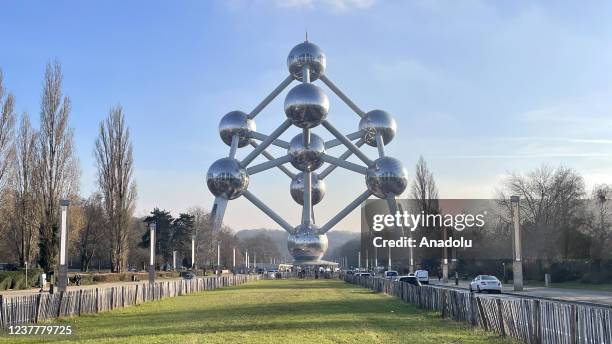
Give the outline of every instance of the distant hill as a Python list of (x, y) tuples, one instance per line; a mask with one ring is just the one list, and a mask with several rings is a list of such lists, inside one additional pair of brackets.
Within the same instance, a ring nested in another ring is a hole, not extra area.
[[(287, 249), (287, 241), (288, 233), (283, 230), (259, 228), (260, 229), (244, 229), (236, 232), (237, 238), (242, 239), (251, 238), (259, 234), (264, 234), (268, 236), (277, 247), (281, 255), (291, 256), (290, 255)], [(329, 242), (329, 246), (326, 257), (333, 257), (338, 249), (347, 242), (354, 239), (358, 239), (360, 234), (358, 232), (340, 231), (333, 230), (327, 233)]]

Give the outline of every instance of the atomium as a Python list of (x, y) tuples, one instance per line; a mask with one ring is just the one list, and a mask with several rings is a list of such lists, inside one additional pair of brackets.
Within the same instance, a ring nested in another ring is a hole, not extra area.
[(297, 261), (315, 261), (321, 259), (325, 253), (328, 247), (328, 239), (326, 234), (320, 234), (318, 227), (312, 224), (303, 224), (295, 227), (295, 233), (288, 236), (288, 250)]
[(225, 115), (221, 120), (219, 124), (219, 133), (223, 142), (229, 146), (232, 144), (232, 138), (235, 134), (238, 138), (238, 148), (242, 148), (248, 145), (250, 141), (250, 133), (256, 131), (256, 126), (254, 120), (249, 118), (246, 113), (239, 111), (232, 111)]
[(241, 166), (237, 160), (230, 158), (222, 158), (213, 163), (210, 167), (207, 173), (207, 184), (210, 191), (217, 197), (223, 197), (230, 200), (237, 198), (247, 189), (249, 182), (249, 176), (245, 168)]
[[(300, 172), (293, 178), (290, 184), (290, 193), (295, 202), (301, 205), (305, 204), (304, 203), (304, 192), (305, 188), (304, 173)], [(322, 200), (325, 195), (326, 189), (325, 183), (323, 179), (320, 179), (317, 173), (311, 172), (311, 181), (312, 205), (316, 205)]]
[[(328, 247), (328, 239), (326, 233), (371, 196), (386, 199), (390, 208), (394, 207), (395, 198), (404, 192), (408, 183), (408, 174), (400, 161), (385, 154), (385, 146), (392, 141), (396, 133), (396, 122), (390, 114), (381, 110), (363, 111), (330, 80), (326, 73), (326, 56), (318, 46), (307, 41), (294, 46), (287, 58), (288, 76), (249, 114), (239, 111), (228, 112), (219, 123), (219, 134), (223, 142), (231, 147), (229, 156), (216, 161), (209, 168), (206, 180), (209, 189), (216, 199), (210, 217), (214, 231), (220, 228), (228, 201), (240, 197), (244, 197), (289, 233), (288, 248), (294, 259), (294, 264), (323, 264), (322, 259)], [(290, 180), (290, 194), (293, 200), (302, 206), (301, 222), (296, 226), (291, 224), (248, 190), (250, 176), (278, 167)], [(363, 175), (365, 180), (364, 191), (323, 225), (315, 224), (315, 205), (319, 204), (326, 193), (325, 178), (338, 167)], [(360, 117), (358, 131), (344, 135), (329, 122), (335, 118), (330, 115), (329, 100), (322, 88), (313, 84), (314, 80), (322, 83), (334, 93)], [(280, 126), (268, 134), (257, 132), (254, 118), (292, 83), (297, 81), (301, 83), (292, 87), (287, 94), (284, 103), (285, 120)], [(287, 141), (280, 137), (292, 126), (300, 128), (302, 132)], [(364, 144), (376, 148), (378, 157), (372, 160), (359, 148)], [(312, 131), (326, 129), (334, 138), (327, 142)], [(267, 150), (271, 145), (284, 149), (285, 155), (276, 157)], [(338, 156), (327, 152), (342, 144), (348, 150)], [(238, 149), (253, 146), (241, 159), (237, 159)], [(358, 163), (347, 160), (353, 155), (358, 159)], [(267, 160), (255, 159), (262, 154)]]
[(329, 109), (329, 101), (327, 96), (321, 89), (314, 85), (309, 83), (305, 83), (296, 86), (290, 90), (285, 99), (284, 110), (287, 117), (295, 126), (302, 128), (312, 128), (318, 126), (322, 121), (326, 119)]
[(396, 128), (396, 122), (387, 112), (380, 110), (374, 110), (365, 114), (359, 122), (359, 128), (362, 132), (362, 137), (365, 143), (373, 147), (377, 147), (376, 136), (380, 133), (385, 145), (390, 143), (395, 136)]
[(288, 154), (291, 158), (291, 164), (297, 169), (301, 171), (313, 171), (322, 166), (323, 162), (322, 158), (326, 151), (323, 139), (316, 135), (311, 133), (309, 142), (306, 146), (304, 143), (304, 137), (303, 133), (300, 133), (291, 140), (289, 144)]
[(369, 190), (377, 197), (382, 198), (386, 198), (390, 196), (394, 197), (402, 194), (405, 190), (408, 184), (408, 173), (399, 160), (389, 157), (381, 157), (374, 161), (373, 165), (368, 167), (366, 175), (366, 184)]
[(290, 52), (287, 59), (287, 65), (290, 73), (297, 81), (303, 81), (303, 70), (306, 64), (309, 68), (311, 82), (317, 80), (320, 76), (324, 74), (326, 66), (326, 57), (322, 50), (316, 45), (306, 41), (295, 46)]

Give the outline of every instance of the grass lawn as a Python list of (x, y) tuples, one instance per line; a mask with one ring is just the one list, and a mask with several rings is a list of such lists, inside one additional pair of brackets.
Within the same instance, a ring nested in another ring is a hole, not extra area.
[(0, 338), (0, 343), (53, 342), (118, 343), (292, 343), (414, 343), (512, 343), (512, 341), (442, 318), (438, 314), (416, 308), (394, 298), (336, 280), (270, 280), (162, 300), (100, 314), (59, 320), (53, 324), (72, 325), (75, 335), (67, 337), (19, 337), (3, 334)]

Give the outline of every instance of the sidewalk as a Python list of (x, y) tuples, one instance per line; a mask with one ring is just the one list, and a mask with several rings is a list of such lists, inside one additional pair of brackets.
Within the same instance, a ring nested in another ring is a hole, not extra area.
[[(105, 287), (120, 286), (140, 284), (149, 280), (141, 280), (138, 282), (110, 282), (85, 285), (78, 286), (74, 285), (67, 286), (67, 290), (93, 289), (98, 288)], [(19, 296), (34, 295), (39, 294), (39, 288), (31, 288), (33, 289), (13, 290), (8, 290), (0, 291), (0, 295), (7, 297), (14, 297)], [(179, 280), (182, 278), (167, 278), (159, 279), (159, 278), (155, 281), (168, 281)], [(49, 292), (49, 284), (47, 284), (47, 288), (41, 293), (48, 294)]]

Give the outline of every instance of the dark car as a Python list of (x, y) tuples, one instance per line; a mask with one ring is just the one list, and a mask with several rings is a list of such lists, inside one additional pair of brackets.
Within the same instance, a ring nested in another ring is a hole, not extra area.
[(421, 286), (422, 285), (421, 283), (416, 276), (410, 275), (412, 276), (400, 276), (397, 280), (400, 282), (402, 282), (417, 286)]
[(192, 272), (184, 272), (181, 274), (183, 279), (187, 280), (191, 280), (191, 279), (195, 278), (195, 274)]

